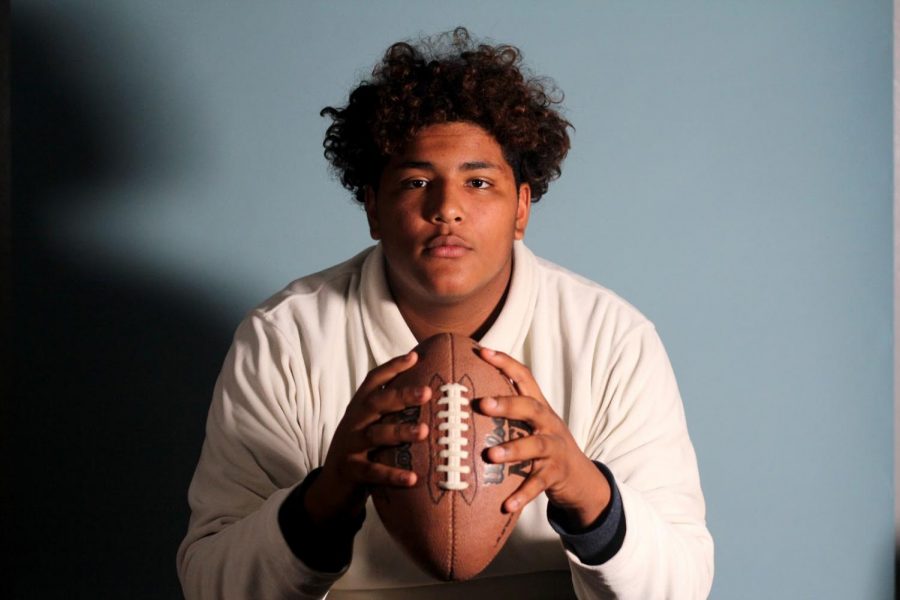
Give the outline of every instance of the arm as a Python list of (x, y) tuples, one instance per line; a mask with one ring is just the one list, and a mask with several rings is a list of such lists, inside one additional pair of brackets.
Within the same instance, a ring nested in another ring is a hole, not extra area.
[(305, 439), (299, 425), (298, 405), (307, 399), (302, 354), (261, 315), (254, 313), (240, 325), (217, 382), (207, 421), (206, 437), (188, 495), (192, 512), (188, 532), (178, 552), (178, 571), (186, 598), (321, 598), (340, 573), (321, 573), (307, 567), (290, 551), (278, 524), (279, 509), (295, 485), (311, 471)]
[[(534, 457), (538, 481), (525, 483), (510, 500), (528, 501), (543, 489), (547, 494), (553, 511), (573, 530), (603, 521), (605, 514), (591, 522), (591, 515), (597, 515), (597, 499), (607, 499), (599, 504), (605, 512), (613, 487), (621, 496), (624, 536), (606, 536), (614, 544), (612, 557), (602, 548), (592, 556), (579, 555), (584, 545), (575, 547), (565, 539), (576, 592), (580, 598), (705, 598), (712, 582), (712, 541), (704, 522), (705, 511), (694, 452), (688, 436), (680, 396), (666, 354), (651, 324), (645, 324), (626, 334), (595, 376), (593, 397), (598, 405), (587, 442), (577, 453), (549, 416), (553, 415), (536, 384), (526, 368), (498, 352), (496, 358), (483, 355), (515, 380), (524, 398), (497, 399), (504, 405), (490, 410), (490, 414), (515, 416), (536, 423), (535, 433), (552, 429), (553, 435), (543, 442), (529, 441), (531, 449), (519, 441), (518, 460), (527, 455)], [(599, 481), (579, 466), (589, 458), (607, 465), (615, 481)], [(554, 437), (566, 440), (556, 451), (532, 449), (538, 446), (552, 448)], [(581, 489), (580, 481), (590, 481), (587, 491), (568, 492)], [(491, 459), (506, 462), (508, 458), (491, 455)], [(540, 474), (559, 473), (558, 478)]]
[[(415, 354), (399, 357), (373, 370), (356, 392), (331, 440), (321, 440), (303, 431), (303, 424), (317, 430), (302, 351), (260, 314), (254, 313), (240, 326), (217, 383), (207, 423), (207, 436), (188, 495), (192, 513), (188, 533), (178, 552), (178, 570), (186, 598), (321, 598), (349, 566), (351, 541), (362, 522), (367, 484), (414, 485), (406, 472), (369, 462), (366, 454), (376, 445), (418, 441), (427, 435), (427, 428), (411, 431), (376, 423), (382, 414), (430, 400), (430, 393), (415, 389), (381, 390), (381, 386), (416, 361)], [(342, 539), (326, 546), (316, 541), (316, 531), (342, 531)], [(314, 468), (327, 448), (328, 454), (321, 469)]]
[(631, 331), (619, 342), (608, 363), (608, 371), (599, 375), (595, 384), (600, 402), (585, 450), (588, 455), (605, 463), (614, 475), (622, 498), (626, 529), (622, 546), (612, 558), (600, 565), (584, 564), (570, 556), (576, 590), (580, 592), (606, 585), (621, 599), (640, 598), (696, 599), (708, 597), (713, 577), (713, 543), (705, 523), (705, 507), (694, 450), (689, 437), (682, 403), (675, 377), (661, 341), (652, 325), (647, 323)]

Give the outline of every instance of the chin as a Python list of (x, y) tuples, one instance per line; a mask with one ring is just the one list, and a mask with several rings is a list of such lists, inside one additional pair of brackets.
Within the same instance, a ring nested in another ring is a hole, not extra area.
[(424, 286), (424, 293), (433, 302), (437, 304), (458, 304), (476, 296), (478, 291), (475, 287), (455, 284), (449, 284), (445, 281), (440, 283), (428, 285)]
[(472, 294), (457, 290), (431, 290), (428, 296), (434, 304), (440, 304), (447, 305), (463, 303), (472, 296)]

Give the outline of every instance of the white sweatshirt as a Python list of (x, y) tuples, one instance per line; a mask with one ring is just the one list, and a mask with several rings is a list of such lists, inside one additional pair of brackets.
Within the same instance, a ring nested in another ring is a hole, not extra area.
[(667, 356), (652, 324), (630, 305), (605, 288), (536, 257), (520, 242), (515, 242), (512, 284), (500, 316), (480, 341), (483, 346), (504, 351), (529, 367), (545, 396), (588, 457), (603, 463), (613, 472), (622, 500), (627, 530), (621, 549), (601, 566), (586, 565), (563, 547), (547, 520), (544, 494), (526, 507), (504, 549), (478, 579), (460, 584), (441, 584), (422, 572), (387, 534), (370, 502), (365, 523), (355, 539), (352, 563), (343, 573), (313, 572), (292, 554), (279, 529), (277, 514), (283, 499), (311, 470), (323, 464), (334, 433), (350, 399), (370, 369), (412, 349), (417, 343), (388, 292), (380, 246), (370, 248), (345, 263), (296, 281), (251, 312), (239, 326), (215, 388), (202, 453), (188, 494), (192, 513), (188, 532), (178, 552), (178, 572), (187, 598), (345, 598), (535, 598), (563, 597), (636, 599), (705, 598), (713, 577), (713, 542), (705, 524), (705, 509), (694, 451), (688, 435), (680, 395)]

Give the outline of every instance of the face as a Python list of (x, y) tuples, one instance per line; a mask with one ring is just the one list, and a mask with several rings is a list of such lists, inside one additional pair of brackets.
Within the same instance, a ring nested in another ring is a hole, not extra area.
[(420, 131), (401, 153), (392, 157), (382, 173), (377, 191), (367, 190), (366, 207), (372, 238), (381, 241), (392, 291), (397, 300), (427, 305), (491, 302), (497, 303), (505, 290), (511, 274), (513, 241), (524, 237), (530, 209), (530, 190), (527, 183), (517, 187), (512, 167), (505, 160), (501, 147), (490, 134), (474, 124), (456, 122), (429, 126)]

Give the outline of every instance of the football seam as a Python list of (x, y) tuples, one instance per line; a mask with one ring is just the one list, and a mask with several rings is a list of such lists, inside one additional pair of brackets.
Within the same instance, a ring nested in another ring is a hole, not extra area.
[(455, 510), (456, 498), (456, 494), (450, 494), (450, 518), (448, 522), (449, 530), (449, 542), (448, 547), (447, 566), (446, 571), (448, 580), (453, 579), (456, 544)]
[[(453, 579), (456, 556), (456, 535), (457, 529), (455, 520), (456, 516), (456, 494), (451, 494), (450, 536), (450, 559), (448, 573), (449, 578)], [(449, 335), (450, 347), (451, 377), (451, 381), (457, 382), (456, 345), (454, 335)]]

